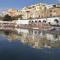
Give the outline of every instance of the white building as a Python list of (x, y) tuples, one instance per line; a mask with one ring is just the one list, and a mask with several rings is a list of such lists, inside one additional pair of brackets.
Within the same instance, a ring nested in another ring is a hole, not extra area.
[[(58, 23), (60, 26), (60, 17), (50, 17), (52, 18), (47, 18), (47, 22), (49, 23), (49, 21), (52, 25), (56, 25)], [(57, 21), (59, 22), (56, 22)]]
[[(38, 22), (43, 23), (43, 22), (48, 24), (51, 24), (51, 25), (57, 25), (57, 24), (60, 25), (60, 17), (48, 17), (48, 18), (41, 18), (42, 19), (20, 20), (20, 19), (16, 21), (16, 25), (20, 25), (20, 24), (29, 24), (29, 21), (31, 23), (32, 22), (36, 23), (36, 22), (38, 23)], [(21, 32), (25, 32), (26, 33), (27, 30), (23, 30), (23, 29), (21, 30), (21, 29), (16, 30), (19, 32), (21, 31)], [(58, 20), (56, 21), (56, 20)], [(57, 21), (58, 21), (58, 22)]]
[(17, 25), (22, 24), (29, 24), (29, 20), (17, 20), (16, 23)]
[(35, 19), (26, 20), (22, 20), (18, 19), (16, 22), (17, 25), (24, 24), (29, 24), (29, 22), (33, 22), (31, 21), (36, 22), (37, 20), (37, 24), (39, 22), (43, 23), (43, 22), (53, 25), (58, 25), (56, 24), (60, 25), (60, 17), (49, 17), (47, 18)]

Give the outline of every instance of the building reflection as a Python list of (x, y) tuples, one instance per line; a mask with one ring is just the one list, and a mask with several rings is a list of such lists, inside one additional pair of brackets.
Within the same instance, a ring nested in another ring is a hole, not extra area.
[[(17, 33), (16, 31), (12, 32), (11, 32), (7, 35), (5, 36), (8, 36), (8, 40), (10, 41), (15, 40), (19, 40), (23, 43), (31, 46), (35, 48), (35, 47), (40, 48), (49, 47), (47, 48), (56, 47), (60, 47), (59, 43), (60, 45), (60, 31), (45, 31), (41, 30), (43, 31), (39, 30), (27, 29), (18, 29), (16, 30), (20, 32)], [(57, 45), (56, 46), (56, 44), (57, 44)]]

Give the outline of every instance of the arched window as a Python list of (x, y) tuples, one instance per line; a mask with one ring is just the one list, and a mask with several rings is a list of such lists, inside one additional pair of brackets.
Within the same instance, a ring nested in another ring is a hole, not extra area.
[(31, 21), (32, 26), (34, 23), (34, 21)]
[(43, 20), (43, 23), (46, 23), (46, 20)]
[(37, 21), (34, 22), (37, 23)]
[(33, 21), (32, 22), (33, 24)]
[(48, 22), (49, 25), (51, 25), (51, 22)]
[(29, 24), (31, 24), (31, 21), (29, 21)]
[(59, 25), (58, 22), (59, 24), (59, 20), (57, 19), (53, 20), (55, 21), (57, 26)]
[(40, 19), (39, 22), (40, 23), (41, 23)]
[(58, 19), (53, 20), (57, 23), (59, 23)]

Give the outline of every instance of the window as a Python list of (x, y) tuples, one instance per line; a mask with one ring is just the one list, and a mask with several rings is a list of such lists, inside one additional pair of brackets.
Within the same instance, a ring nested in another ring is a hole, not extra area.
[(40, 14), (39, 17), (40, 19)]
[(45, 22), (47, 21), (43, 20), (44, 23), (47, 23)]
[(55, 9), (54, 12), (56, 12)]
[(35, 23), (33, 22), (35, 21), (31, 21), (31, 24)]
[(40, 19), (39, 22), (41, 22)]
[(52, 12), (52, 10), (49, 11)]
[(37, 23), (37, 21), (34, 22)]
[(52, 14), (50, 14), (50, 17), (52, 17)]
[(51, 25), (50, 21), (49, 23), (48, 21), (49, 25)]
[(32, 22), (33, 24), (33, 21)]
[(58, 19), (53, 20), (57, 23), (59, 23)]
[(31, 24), (31, 21), (29, 21), (29, 24)]

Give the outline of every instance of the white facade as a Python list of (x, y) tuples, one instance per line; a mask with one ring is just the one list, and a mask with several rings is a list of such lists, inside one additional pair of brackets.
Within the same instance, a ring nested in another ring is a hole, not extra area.
[(52, 25), (56, 25), (56, 22), (53, 20), (57, 19), (59, 22), (58, 24), (60, 25), (60, 17), (53, 17), (51, 18), (47, 18), (47, 22), (50, 22)]
[(20, 32), (27, 33), (28, 33), (30, 32), (26, 29), (20, 29)]
[(18, 20), (17, 19), (16, 24), (29, 24), (29, 20)]
[(50, 18), (45, 18), (37, 19), (25, 20), (17, 20), (16, 23), (17, 25), (22, 24), (29, 24), (29, 21), (33, 22), (31, 21), (35, 22), (36, 20), (37, 22), (42, 21), (40, 22), (46, 21), (46, 23), (49, 23), (50, 21), (51, 25), (56, 25), (57, 23), (56, 21), (55, 23), (55, 19), (57, 19), (59, 21), (58, 24), (60, 25), (60, 21), (60, 17), (48, 17)]
[(18, 32), (18, 35), (21, 31), (23, 33), (29, 33), (28, 29), (19, 29), (21, 28), (17, 29), (18, 28), (14, 29)]

